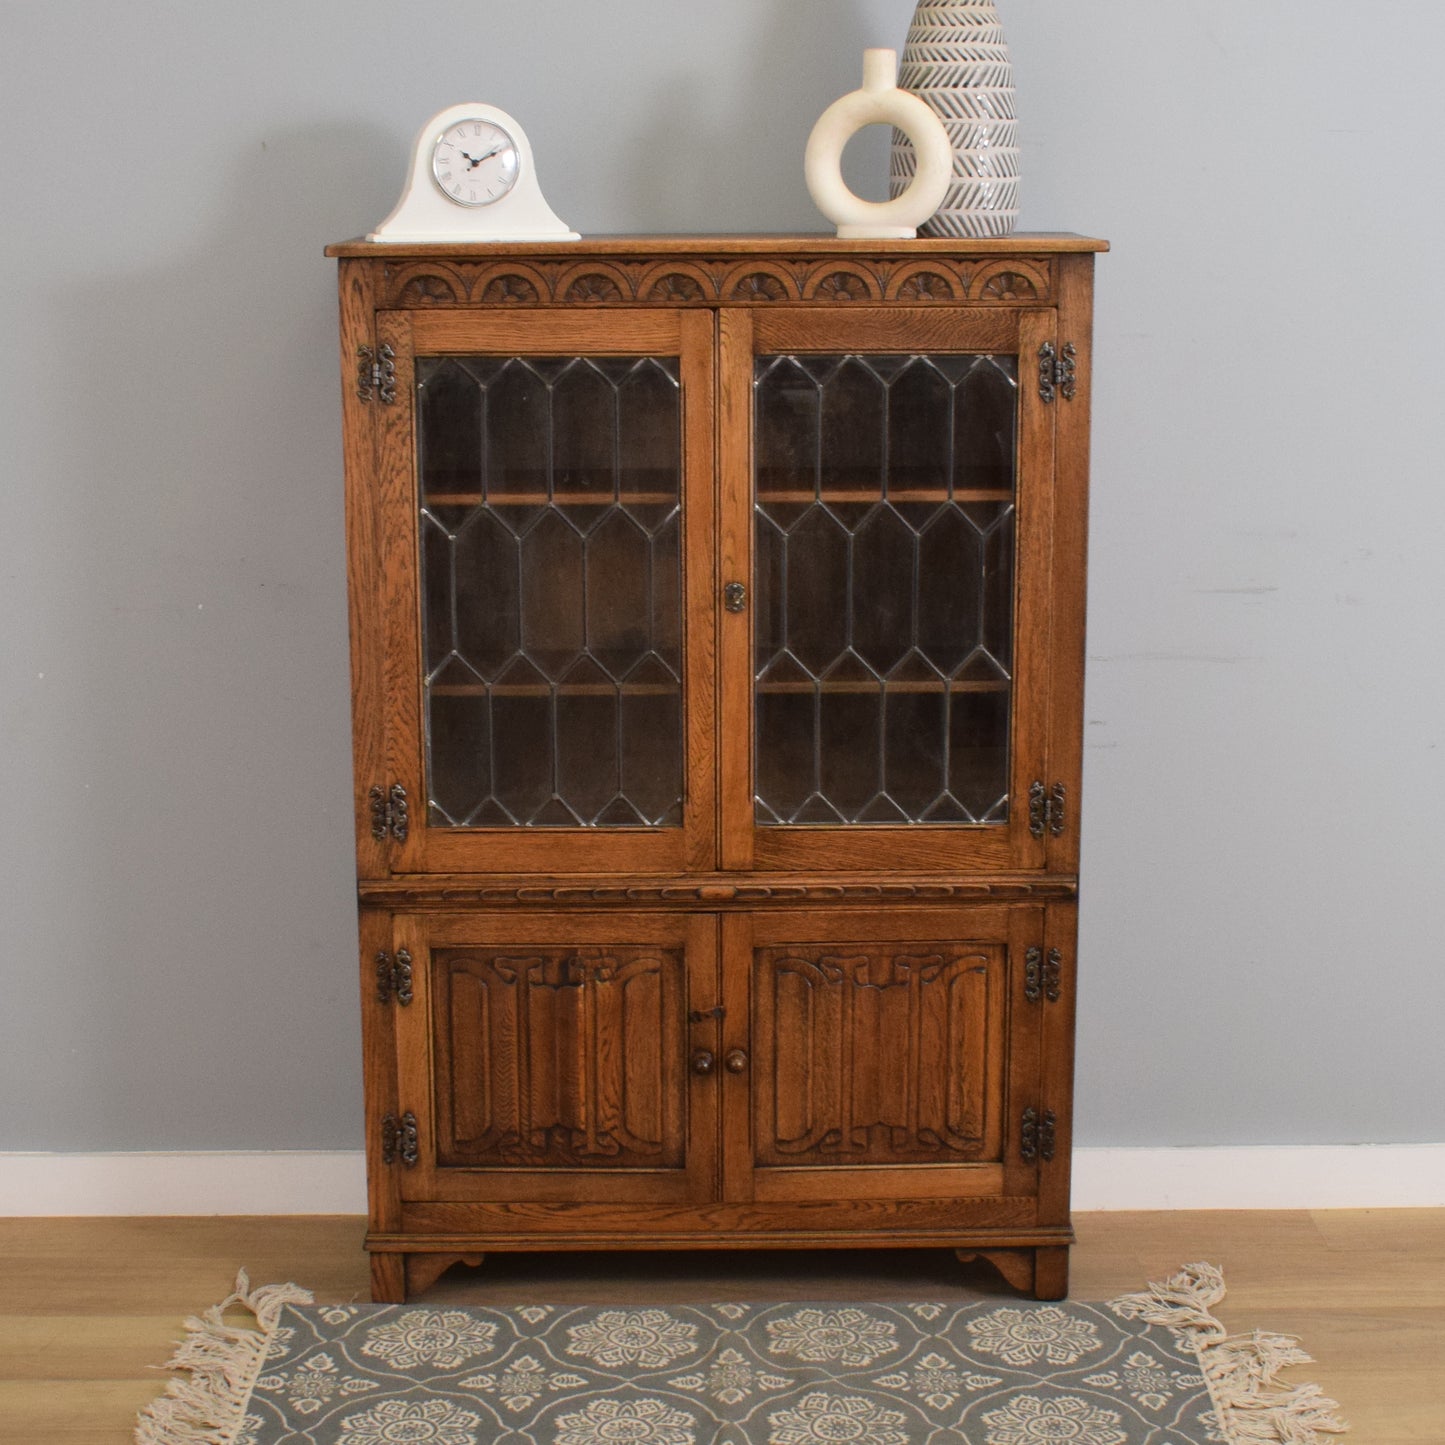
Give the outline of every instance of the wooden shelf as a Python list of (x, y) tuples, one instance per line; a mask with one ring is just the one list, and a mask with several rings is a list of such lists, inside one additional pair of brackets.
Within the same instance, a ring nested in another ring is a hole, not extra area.
[(843, 680), (757, 682), (754, 686), (759, 694), (881, 694), (885, 695), (959, 693), (1006, 693), (1012, 684), (1005, 680), (970, 681), (966, 680), (942, 680), (872, 681), (851, 679)]
[(508, 507), (564, 505), (603, 507), (617, 505), (681, 505), (678, 492), (627, 492), (619, 493), (579, 494), (516, 493), (486, 496), (480, 493), (432, 493), (423, 498), (422, 506), (473, 506)]
[[(886, 491), (818, 490), (776, 490), (760, 488), (756, 494), (756, 503), (874, 503), (879, 501), (937, 503), (1008, 503), (1014, 501), (1014, 492), (1006, 489), (899, 488)], [(424, 496), (423, 506), (468, 506), (485, 505), (494, 507), (548, 506), (681, 505), (677, 492), (626, 491), (616, 494), (577, 494), (517, 493), (487, 496), (475, 492), (433, 493)]]
[[(820, 693), (825, 694), (886, 695), (959, 693), (1006, 693), (1012, 684), (1003, 680), (972, 681), (964, 680), (918, 680), (883, 682), (844, 680), (762, 682), (755, 684), (757, 693), (767, 695)], [(494, 696), (513, 697), (591, 696), (676, 696), (681, 689), (678, 683), (564, 684), (476, 684), (434, 684), (427, 690), (432, 697)]]
[(681, 689), (680, 683), (624, 683), (617, 684), (596, 683), (558, 684), (443, 684), (429, 686), (428, 693), (433, 697), (495, 696), (502, 697), (598, 696), (602, 697), (629, 696), (678, 696)]
[(769, 502), (802, 503), (822, 502), (827, 503), (871, 503), (884, 500), (891, 502), (971, 503), (1013, 502), (1013, 490), (1002, 489), (891, 488), (885, 493), (879, 490), (777, 490), (760, 487), (755, 496), (759, 505)]

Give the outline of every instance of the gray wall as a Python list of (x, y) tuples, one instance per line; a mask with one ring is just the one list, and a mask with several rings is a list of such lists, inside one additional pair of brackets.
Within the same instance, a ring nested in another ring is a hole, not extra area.
[[(348, 709), (333, 271), (320, 247), (378, 222), (396, 198), (415, 127), (458, 98), (493, 100), (527, 123), (552, 205), (582, 231), (821, 229), (801, 182), (802, 142), (821, 107), (854, 84), (865, 44), (902, 44), (912, 0), (563, 0), (46, 3), (0, 0), (3, 526), (0, 745), (4, 782), (0, 1149), (359, 1148), (359, 1079), (349, 823)], [(1079, 1133), (1085, 1144), (1445, 1140), (1436, 895), (1444, 853), (1440, 348), (1445, 342), (1445, 269), (1441, 265), (1444, 11), (1420, 0), (1003, 1), (1017, 68), (1026, 162), (1025, 228), (1092, 231), (1116, 244), (1100, 264)]]

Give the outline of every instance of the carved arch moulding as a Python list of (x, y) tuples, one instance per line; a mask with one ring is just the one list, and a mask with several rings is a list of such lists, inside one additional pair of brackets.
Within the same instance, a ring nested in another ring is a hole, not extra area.
[(747, 257), (618, 259), (610, 256), (552, 259), (419, 260), (382, 263), (382, 305), (416, 309), (465, 305), (606, 307), (658, 305), (672, 307), (868, 304), (1041, 306), (1055, 303), (1054, 266), (1050, 257), (1012, 257), (975, 262), (936, 254), (900, 259), (849, 255), (788, 258)]

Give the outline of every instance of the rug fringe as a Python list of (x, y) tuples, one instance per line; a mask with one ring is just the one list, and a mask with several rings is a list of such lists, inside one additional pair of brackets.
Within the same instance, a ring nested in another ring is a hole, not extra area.
[(1221, 1269), (1206, 1263), (1195, 1263), (1162, 1282), (1151, 1282), (1148, 1291), (1112, 1300), (1110, 1307), (1117, 1315), (1167, 1327), (1197, 1351), (1215, 1405), (1214, 1414), (1229, 1445), (1326, 1445), (1323, 1435), (1344, 1433), (1347, 1428), (1335, 1413), (1337, 1403), (1324, 1397), (1318, 1385), (1286, 1386), (1276, 1379), (1281, 1369), (1313, 1361), (1294, 1337), (1259, 1332), (1231, 1337), (1211, 1310), (1226, 1294)]
[[(185, 1320), (186, 1333), (165, 1368), (180, 1372), (167, 1383), (167, 1395), (147, 1406), (137, 1422), (135, 1445), (231, 1445), (243, 1422), (245, 1409), (285, 1305), (313, 1303), (313, 1295), (292, 1283), (252, 1288), (245, 1269), (238, 1272), (234, 1292), (203, 1315)], [(224, 1312), (238, 1304), (253, 1314), (257, 1327), (234, 1327), (223, 1322)]]

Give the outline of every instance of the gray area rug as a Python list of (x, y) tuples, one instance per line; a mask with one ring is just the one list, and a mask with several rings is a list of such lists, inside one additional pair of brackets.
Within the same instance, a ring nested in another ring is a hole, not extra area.
[[(1219, 1270), (1198, 1264), (1142, 1293), (1104, 1304), (1067, 1302), (694, 1304), (664, 1307), (530, 1306), (515, 1309), (315, 1304), (292, 1284), (251, 1290), (243, 1274), (232, 1297), (187, 1326), (168, 1395), (143, 1413), (135, 1436), (142, 1445), (586, 1445), (1205, 1445), (1313, 1445), (1342, 1428), (1315, 1387), (1278, 1384), (1279, 1370), (1308, 1360), (1291, 1338), (1262, 1334), (1230, 1338), (1209, 1311), (1224, 1294)], [(221, 1313), (239, 1303), (256, 1314), (256, 1329), (232, 1329)]]

